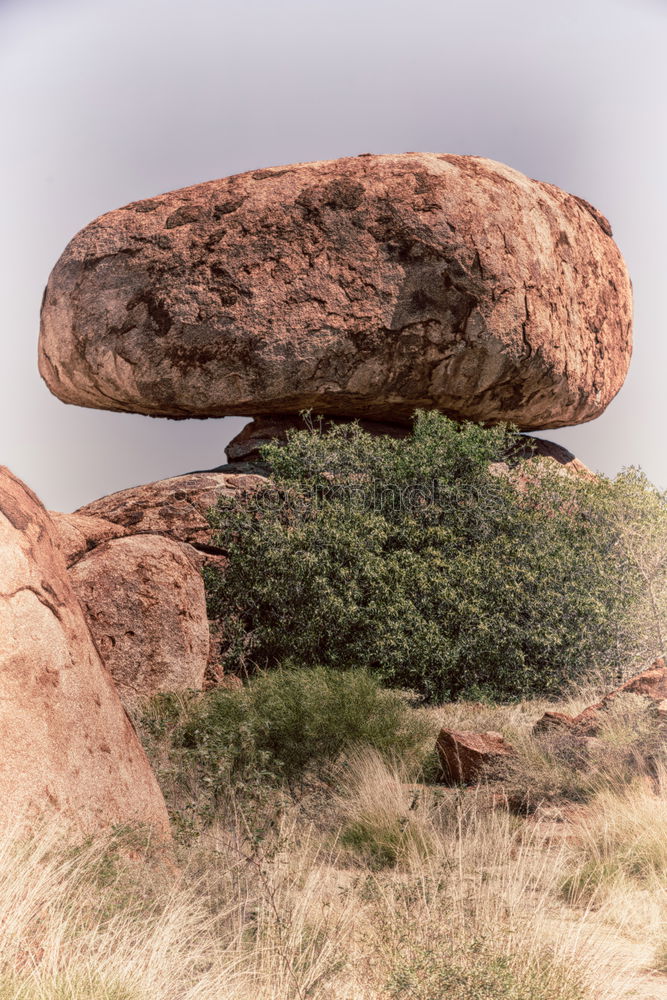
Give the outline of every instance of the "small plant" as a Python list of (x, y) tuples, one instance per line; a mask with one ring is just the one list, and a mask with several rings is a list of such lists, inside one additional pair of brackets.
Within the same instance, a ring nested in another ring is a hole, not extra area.
[(242, 690), (218, 689), (178, 701), (171, 696), (159, 696), (147, 707), (142, 725), (150, 736), (149, 748), (156, 759), (164, 758), (157, 772), (164, 775), (173, 770), (189, 776), (191, 798), (195, 783), (200, 801), (199, 811), (212, 819), (219, 804), (232, 791), (259, 794), (284, 783), (296, 790), (310, 774), (326, 780), (331, 763), (356, 746), (371, 747), (387, 759), (396, 759), (415, 772), (429, 749), (430, 728), (398, 692), (385, 690), (368, 671), (336, 671), (317, 667), (305, 671), (287, 667), (254, 677)]

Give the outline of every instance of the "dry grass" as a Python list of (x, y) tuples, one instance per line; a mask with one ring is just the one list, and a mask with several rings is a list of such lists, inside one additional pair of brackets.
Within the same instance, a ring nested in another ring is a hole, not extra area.
[[(490, 789), (448, 789), (414, 784), (399, 766), (366, 749), (352, 752), (336, 766), (333, 779), (295, 800), (277, 790), (262, 803), (259, 817), (256, 797), (230, 799), (212, 824), (178, 847), (177, 868), (135, 831), (122, 831), (72, 849), (52, 830), (28, 840), (7, 829), (0, 839), (0, 1000), (615, 1000), (632, 996), (641, 964), (667, 969), (667, 784), (655, 764), (655, 748), (644, 725), (643, 705), (624, 700), (609, 714), (597, 757), (587, 757), (576, 779), (561, 747), (532, 737), (529, 730), (548, 705), (536, 702), (507, 707), (457, 705), (427, 712), (434, 732), (443, 721), (453, 728), (494, 728), (503, 732), (518, 746), (518, 775), (548, 798), (586, 797), (575, 818), (561, 824), (519, 817), (494, 806)], [(167, 759), (163, 768), (180, 800), (184, 794), (183, 777), (170, 773)], [(661, 979), (644, 997), (667, 995), (667, 980)], [(655, 773), (651, 781), (630, 780), (651, 763)], [(573, 712), (595, 697), (586, 691), (579, 704), (559, 707)]]
[[(239, 811), (234, 825), (212, 827), (183, 858), (180, 876), (157, 856), (137, 861), (124, 836), (98, 840), (72, 852), (48, 832), (28, 842), (6, 833), (0, 846), (0, 999), (7, 1000), (315, 1000), (588, 1000), (620, 996), (611, 990), (614, 938), (589, 925), (585, 911), (562, 922), (559, 890), (566, 871), (564, 849), (546, 849), (534, 828), (501, 811), (487, 809), (475, 794), (429, 792), (404, 785), (401, 774), (373, 754), (358, 754), (347, 761), (335, 806), (338, 823), (325, 832), (306, 822), (299, 806), (284, 815), (271, 836), (257, 843)], [(390, 865), (376, 865), (374, 856), (344, 842), (353, 824), (364, 824), (366, 851), (374, 838), (384, 846), (387, 830), (399, 831)]]

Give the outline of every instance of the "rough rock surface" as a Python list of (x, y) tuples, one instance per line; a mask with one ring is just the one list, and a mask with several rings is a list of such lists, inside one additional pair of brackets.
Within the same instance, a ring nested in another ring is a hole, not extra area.
[(55, 531), (59, 546), (65, 558), (66, 564), (70, 567), (85, 555), (104, 542), (114, 538), (122, 537), (128, 533), (126, 529), (121, 526), (101, 518), (91, 517), (75, 513), (71, 514), (50, 511), (49, 515)]
[(189, 546), (158, 535), (145, 534), (113, 539), (103, 543), (79, 560), (70, 570), (71, 579), (84, 611), (98, 650), (123, 700), (129, 703), (137, 696), (151, 695), (159, 691), (173, 691), (202, 688), (209, 655), (209, 633), (204, 586), (196, 554)]
[(601, 721), (600, 714), (621, 694), (634, 694), (648, 698), (655, 703), (659, 717), (667, 718), (667, 663), (660, 657), (647, 669), (634, 676), (602, 698), (600, 702), (591, 705), (574, 717), (558, 712), (547, 712), (535, 723), (534, 732), (543, 732), (558, 727), (569, 730), (577, 735), (586, 736), (595, 736), (599, 730)]
[(631, 353), (631, 287), (607, 220), (585, 201), (488, 159), (411, 152), (403, 155), (373, 155), (255, 171), (194, 186), (131, 204), (102, 216), (73, 238), (53, 270), (43, 300), (39, 368), (50, 389), (64, 401), (92, 407), (174, 417), (297, 413), (308, 406), (320, 413), (408, 423), (415, 408), (436, 408), (454, 417), (486, 422), (509, 420), (524, 429), (550, 428), (592, 420), (603, 411), (624, 381)]
[(500, 761), (514, 753), (513, 748), (504, 739), (500, 733), (490, 731), (477, 733), (473, 732), (458, 732), (443, 728), (438, 737), (436, 746), (441, 769), (441, 779), (448, 784), (466, 784), (473, 783), (491, 774)]
[(80, 605), (69, 581), (65, 563), (47, 513), (32, 492), (5, 469), (0, 469), (0, 795), (3, 821), (31, 822), (44, 814), (55, 814), (87, 833), (118, 823), (148, 823), (165, 836), (168, 832), (168, 820), (163, 798), (132, 726), (121, 705), (111, 679), (99, 659)]
[(265, 478), (259, 475), (243, 474), (227, 474), (219, 472), (200, 472), (173, 478), (127, 489), (101, 498), (79, 509), (76, 514), (103, 519), (127, 529), (133, 534), (146, 533), (161, 534), (192, 545), (204, 551), (209, 550), (211, 533), (206, 514), (219, 497), (254, 490), (264, 484)]
[(557, 731), (568, 730), (572, 729), (573, 723), (573, 717), (565, 713), (550, 711), (546, 711), (533, 727), (533, 734), (550, 733)]

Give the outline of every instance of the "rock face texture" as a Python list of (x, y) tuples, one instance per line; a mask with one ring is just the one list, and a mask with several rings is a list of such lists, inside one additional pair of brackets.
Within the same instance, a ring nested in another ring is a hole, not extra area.
[(102, 519), (134, 534), (145, 533), (160, 534), (202, 548), (205, 552), (209, 547), (211, 531), (206, 514), (219, 497), (256, 489), (265, 483), (265, 478), (259, 475), (202, 472), (182, 476), (124, 490), (99, 499), (79, 509), (74, 516), (84, 516), (90, 519)]
[(490, 731), (478, 733), (472, 732), (460, 732), (444, 729), (439, 734), (436, 745), (441, 769), (441, 779), (448, 784), (469, 784), (491, 775), (501, 760), (511, 755), (515, 752), (500, 733)]
[(66, 564), (70, 567), (99, 545), (114, 538), (122, 537), (129, 533), (126, 529), (102, 518), (88, 517), (84, 515), (53, 512), (49, 512), (50, 517), (60, 549), (64, 556)]
[(151, 695), (159, 691), (202, 689), (209, 656), (209, 632), (204, 587), (196, 554), (189, 546), (161, 536), (147, 534), (113, 539), (102, 543), (72, 566), (69, 574), (84, 611), (98, 650), (123, 700), (129, 703), (138, 696)]
[(52, 812), (87, 833), (118, 823), (148, 823), (164, 836), (168, 836), (168, 820), (163, 798), (135, 733), (111, 681), (100, 660), (66, 570), (48, 515), (35, 496), (6, 469), (0, 469), (0, 792), (3, 820), (29, 822)]
[(126, 206), (94, 221), (71, 241), (49, 278), (42, 310), (40, 370), (50, 389), (64, 401), (86, 406), (172, 417), (289, 414), (311, 406), (318, 413), (408, 424), (415, 408), (436, 408), (451, 416), (483, 422), (510, 420), (523, 429), (552, 428), (591, 420), (602, 412), (624, 382), (631, 351), (631, 290), (625, 267), (606, 220), (589, 203), (498, 163), (475, 157), (410, 153), (401, 155), (366, 156), (256, 171), (194, 186)]

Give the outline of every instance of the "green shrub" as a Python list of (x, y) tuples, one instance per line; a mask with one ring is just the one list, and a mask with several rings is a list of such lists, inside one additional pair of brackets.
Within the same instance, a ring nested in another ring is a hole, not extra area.
[(400, 694), (386, 690), (366, 671), (335, 671), (317, 667), (306, 671), (287, 668), (259, 675), (241, 690), (216, 689), (188, 701), (168, 695), (158, 695), (144, 716), (142, 724), (158, 742), (169, 741), (175, 771), (196, 771), (197, 785), (208, 793), (208, 808), (212, 810), (229, 789), (267, 788), (285, 782), (293, 786), (314, 772), (325, 778), (328, 766), (349, 749), (360, 746), (372, 747), (384, 756), (418, 768), (430, 730)]
[[(220, 624), (225, 669), (242, 674), (273, 667), (288, 657), (305, 666), (319, 663), (335, 669), (366, 667), (388, 685), (418, 691), (431, 700), (458, 697), (472, 689), (498, 699), (558, 693), (566, 683), (595, 670), (613, 674), (661, 648), (662, 630), (654, 624), (663, 614), (658, 596), (664, 592), (667, 559), (650, 558), (639, 542), (650, 525), (652, 541), (667, 540), (667, 504), (636, 472), (614, 481), (567, 476), (552, 463), (531, 462), (509, 472), (506, 456), (516, 453), (519, 437), (511, 428), (458, 424), (436, 413), (419, 413), (411, 436), (404, 439), (371, 436), (355, 425), (311, 427), (291, 434), (285, 446), (268, 445), (263, 452), (273, 469), (273, 485), (241, 500), (222, 498), (210, 517), (216, 541), (230, 556), (224, 574), (206, 571), (210, 613)], [(647, 572), (652, 574), (651, 601), (647, 598)]]
[(505, 955), (497, 952), (485, 941), (471, 941), (467, 950), (461, 950), (455, 955), (442, 954), (442, 950), (425, 949), (418, 955), (413, 955), (408, 962), (404, 962), (388, 983), (387, 992), (390, 1000), (585, 1000), (590, 994), (564, 962), (559, 963), (546, 953), (539, 961), (527, 961), (520, 955)]

